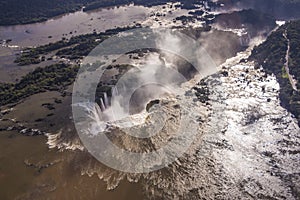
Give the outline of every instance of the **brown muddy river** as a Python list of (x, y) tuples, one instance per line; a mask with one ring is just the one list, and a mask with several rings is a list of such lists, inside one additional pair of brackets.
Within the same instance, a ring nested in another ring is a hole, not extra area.
[[(80, 163), (76, 163), (74, 157), (81, 152), (72, 151), (58, 152), (57, 149), (49, 150), (45, 136), (31, 137), (23, 136), (15, 132), (1, 132), (0, 133), (0, 200), (13, 199), (81, 199), (85, 200), (100, 199), (110, 200), (115, 199), (144, 199), (141, 187), (138, 183), (129, 183), (126, 181), (122, 182), (117, 188), (111, 191), (106, 190), (107, 185), (96, 176), (81, 175)], [(35, 66), (26, 66), (22, 67), (18, 66), (13, 62), (17, 53), (24, 47), (41, 45), (60, 40), (63, 37), (69, 37), (93, 32), (95, 30), (99, 32), (118, 27), (132, 25), (136, 22), (145, 20), (151, 11), (150, 9), (140, 6), (131, 5), (115, 8), (103, 9), (87, 12), (81, 11), (57, 17), (42, 23), (0, 27), (0, 82), (14, 82), (16, 77), (20, 76), (27, 73), (32, 70)], [(12, 39), (8, 46), (2, 41)]]
[[(184, 15), (188, 13), (188, 10), (180, 9), (169, 9), (168, 7), (162, 8), (162, 6), (155, 6), (150, 8), (141, 6), (131, 5), (123, 6), (104, 9), (100, 9), (87, 12), (80, 11), (73, 13), (67, 14), (50, 19), (46, 22), (23, 25), (4, 26), (0, 26), (0, 82), (14, 82), (37, 66), (26, 66), (20, 67), (13, 61), (23, 48), (42, 45), (61, 40), (63, 38), (68, 38), (79, 35), (90, 33), (94, 31), (101, 32), (118, 27), (132, 26), (136, 23), (143, 23), (157, 12), (162, 12), (166, 13), (162, 18), (171, 21), (178, 16)], [(11, 40), (8, 44), (4, 41)], [(151, 19), (150, 24), (155, 20)]]
[[(26, 66), (21, 69), (14, 61), (17, 54), (19, 54), (22, 48), (42, 45), (61, 40), (63, 38), (69, 38), (73, 36), (91, 33), (94, 31), (101, 32), (118, 27), (123, 27), (128, 25), (132, 25), (136, 22), (145, 20), (151, 11), (152, 9), (141, 6), (127, 5), (129, 6), (124, 6), (106, 9), (102, 9), (86, 12), (80, 11), (56, 17), (45, 22), (25, 25), (0, 26), (0, 82), (13, 82), (33, 69), (35, 66)], [(4, 41), (11, 40), (8, 44)]]
[(130, 5), (128, 6), (123, 6), (118, 8), (102, 9), (89, 12), (85, 12), (81, 11), (64, 15), (54, 18), (42, 23), (39, 23), (24, 25), (4, 26), (0, 27), (0, 39), (3, 40), (12, 39), (10, 45), (25, 46), (33, 46), (40, 45), (59, 40), (63, 37), (67, 38), (76, 35), (86, 34), (94, 31), (101, 32), (105, 30), (128, 25), (133, 25), (133, 22), (144, 20), (149, 13), (149, 9), (141, 6), (136, 6)]
[[(130, 183), (127, 181), (122, 181), (116, 189), (108, 192), (106, 183), (100, 179), (95, 175), (91, 177), (82, 174), (81, 164), (82, 158), (82, 153), (77, 151), (68, 151), (60, 152), (56, 149), (49, 150), (45, 136), (28, 137), (12, 131), (0, 131), (0, 199), (80, 199), (87, 200), (100, 199), (111, 200), (116, 199), (121, 200), (126, 199), (137, 200), (146, 199), (143, 189), (140, 183)], [(158, 11), (162, 11), (162, 8), (155, 7), (149, 8), (141, 6), (128, 5), (114, 8), (96, 10), (88, 12), (79, 11), (54, 18), (42, 23), (38, 23), (25, 25), (5, 26), (0, 26), (0, 82), (16, 82), (22, 76), (35, 69), (38, 65), (18, 66), (14, 61), (17, 55), (23, 48), (41, 45), (60, 40), (64, 37), (69, 38), (76, 35), (80, 35), (90, 33), (94, 31), (101, 32), (109, 29), (142, 23), (146, 21), (152, 23), (151, 15)], [(178, 9), (173, 11), (163, 10), (167, 14), (163, 17), (171, 21), (178, 16), (189, 13), (185, 10)], [(30, 101), (33, 106), (32, 111), (44, 114), (38, 110), (40, 109), (40, 100)], [(17, 116), (10, 116), (13, 118), (18, 118), (20, 113), (19, 109)], [(26, 119), (34, 118), (32, 115)], [(8, 44), (4, 41), (11, 40)], [(32, 107), (25, 106), (30, 110)]]
[[(0, 26), (0, 40), (12, 40), (8, 45), (24, 47), (41, 45), (57, 41), (63, 38), (63, 37), (68, 38), (75, 35), (80, 35), (90, 33), (94, 31), (101, 32), (110, 29), (133, 25), (136, 23), (142, 23), (152, 14), (163, 10), (162, 6), (147, 7), (132, 5), (126, 5), (128, 6), (123, 6), (104, 9), (100, 9), (87, 12), (80, 11), (56, 17), (45, 22), (25, 25)], [(172, 12), (166, 12), (166, 15), (162, 18), (172, 19), (188, 13), (188, 10), (180, 9), (174, 9), (173, 7)], [(164, 11), (171, 10), (164, 6)]]
[[(46, 144), (46, 138), (42, 136), (34, 137), (28, 137), (12, 132), (0, 132), (0, 199), (4, 200), (9, 199), (81, 199), (85, 200), (102, 199), (108, 200), (119, 199), (126, 199), (139, 200), (144, 198), (139, 184), (124, 182), (112, 191), (107, 191), (105, 183), (95, 176), (89, 177), (86, 175), (82, 176), (79, 168), (73, 160), (74, 156), (80, 152), (59, 152), (56, 150), (49, 150)], [(41, 166), (45, 166), (50, 163), (54, 165), (47, 168), (39, 169)], [(33, 166), (28, 166), (28, 163), (35, 165)]]

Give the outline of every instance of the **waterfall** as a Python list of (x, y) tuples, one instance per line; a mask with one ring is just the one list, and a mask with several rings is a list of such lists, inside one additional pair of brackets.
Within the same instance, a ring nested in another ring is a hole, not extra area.
[(104, 102), (102, 98), (100, 98), (100, 107), (102, 111), (103, 112), (106, 108)]
[(106, 108), (109, 107), (109, 103), (107, 94), (108, 93), (104, 92), (104, 104)]
[(112, 97), (114, 97), (118, 96), (118, 91), (116, 87), (113, 87), (112, 90)]

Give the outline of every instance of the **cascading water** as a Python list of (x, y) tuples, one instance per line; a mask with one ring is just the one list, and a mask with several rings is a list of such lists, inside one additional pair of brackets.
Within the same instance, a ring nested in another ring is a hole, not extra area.
[[(223, 73), (216, 73), (202, 81), (194, 78), (185, 84), (184, 92), (175, 96), (169, 95), (159, 99), (159, 103), (152, 106), (148, 112), (143, 112), (125, 117), (122, 113), (123, 106), (112, 101), (106, 110), (96, 105), (92, 105), (88, 108), (92, 122), (99, 125), (102, 114), (111, 112), (111, 107), (118, 110), (118, 115), (113, 123), (104, 124), (107, 136), (118, 146), (134, 152), (145, 152), (157, 149), (165, 144), (184, 123), (188, 124), (182, 132), (189, 138), (189, 133), (194, 133), (193, 141), (183, 155), (164, 168), (148, 173), (127, 173), (109, 168), (92, 158), (79, 164), (83, 174), (91, 175), (96, 174), (107, 183), (107, 189), (115, 189), (123, 178), (133, 182), (141, 181), (149, 198), (178, 199), (254, 199), (262, 198), (287, 199), (298, 199), (295, 195), (297, 186), (300, 179), (299, 174), (295, 173), (300, 166), (298, 154), (294, 154), (300, 142), (299, 134), (300, 130), (294, 118), (284, 109), (280, 105), (278, 97), (279, 87), (275, 77), (266, 75), (263, 70), (254, 68), (253, 63), (238, 63), (243, 58), (247, 58), (251, 49), (247, 49), (246, 51), (227, 61), (221, 68)], [(161, 123), (163, 128), (159, 130), (159, 134), (146, 140), (141, 140), (125, 133), (129, 130), (133, 132), (145, 128), (151, 128), (151, 123)], [(193, 117), (186, 121), (181, 120), (185, 114), (186, 108), (193, 108)], [(113, 96), (118, 97), (123, 93), (113, 86), (112, 91)], [(150, 166), (164, 162), (156, 159), (154, 163), (149, 163)], [(102, 99), (103, 107), (107, 104)], [(159, 112), (163, 110), (163, 115)]]
[(104, 101), (105, 107), (109, 107), (109, 102), (108, 97), (106, 92), (103, 93), (104, 97)]
[(100, 98), (100, 107), (102, 111), (105, 111), (106, 107), (106, 105), (105, 105), (103, 100), (104, 99)]

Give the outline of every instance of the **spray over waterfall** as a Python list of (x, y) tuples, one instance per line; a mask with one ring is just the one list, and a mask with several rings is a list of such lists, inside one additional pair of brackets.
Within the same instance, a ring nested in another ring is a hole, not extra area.
[[(299, 129), (295, 120), (288, 112), (281, 107), (278, 98), (278, 91), (279, 87), (275, 77), (266, 75), (259, 69), (254, 68), (253, 63), (239, 63), (242, 58), (247, 58), (251, 50), (251, 48), (229, 60), (219, 68), (228, 73), (216, 73), (204, 79), (200, 75), (182, 83), (180, 95), (173, 95), (166, 93), (161, 97), (154, 97), (160, 101), (150, 106), (150, 109), (125, 117), (124, 113), (120, 112), (113, 122), (102, 123), (101, 116), (105, 113), (111, 113), (111, 106), (123, 110), (122, 104), (113, 101), (107, 94), (103, 94), (100, 105), (93, 103), (84, 108), (89, 111), (91, 129), (96, 128), (101, 122), (104, 128), (97, 131), (103, 132), (117, 147), (137, 153), (142, 153), (156, 150), (164, 146), (179, 130), (186, 138), (182, 137), (178, 142), (191, 141), (187, 148), (181, 155), (165, 167), (158, 170), (146, 173), (130, 173), (112, 169), (100, 163), (91, 157), (85, 162), (79, 162), (83, 174), (91, 175), (96, 174), (107, 183), (107, 189), (114, 189), (122, 180), (126, 179), (131, 182), (142, 182), (149, 197), (169, 199), (200, 199), (204, 197), (208, 199), (233, 198), (244, 198), (246, 193), (249, 197), (258, 198), (262, 196), (273, 197), (287, 197), (293, 200), (292, 189), (298, 180), (288, 181), (283, 177), (293, 176), (293, 172), (300, 166), (297, 156), (292, 154), (287, 157), (279, 152), (291, 152), (297, 148)], [(159, 134), (149, 138), (134, 137), (142, 130), (150, 129)], [(154, 167), (166, 161), (161, 159), (153, 160), (141, 160), (142, 166)], [(122, 91), (117, 91), (124, 86), (111, 89), (114, 97), (118, 97)], [(161, 151), (159, 157), (172, 156), (172, 151)], [(127, 157), (120, 157), (120, 165), (126, 167)], [(186, 118), (187, 112), (186, 108), (193, 108), (192, 117)], [(162, 129), (157, 130), (152, 124), (161, 124)], [(136, 65), (136, 69), (140, 68), (138, 61), (134, 61)], [(153, 63), (154, 58), (159, 56), (155, 56), (150, 59)], [(294, 145), (285, 146), (287, 142)], [(264, 86), (266, 93), (261, 92)], [(85, 130), (90, 133), (96, 130)], [(273, 173), (268, 169), (273, 168)], [(260, 175), (264, 173), (264, 179)], [(179, 128), (184, 126), (184, 130)], [(193, 140), (189, 140), (191, 135)], [(168, 191), (163, 189), (168, 187)]]

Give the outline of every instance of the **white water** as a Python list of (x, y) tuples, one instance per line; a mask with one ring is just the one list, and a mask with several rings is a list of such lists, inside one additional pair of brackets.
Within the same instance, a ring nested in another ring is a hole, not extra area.
[[(168, 110), (168, 114), (173, 116), (172, 121), (165, 122), (166, 128), (165, 133), (171, 135), (178, 127), (179, 112), (172, 105), (180, 103), (190, 106), (194, 109), (194, 114), (203, 119), (198, 124), (187, 128), (186, 132), (196, 132), (196, 139), (184, 155), (166, 168), (158, 171), (142, 174), (135, 174), (123, 173), (92, 162), (83, 164), (81, 173), (91, 175), (98, 174), (99, 178), (107, 182), (107, 189), (113, 189), (118, 186), (121, 180), (126, 179), (131, 182), (137, 182), (143, 179), (143, 184), (148, 195), (153, 197), (167, 199), (200, 199), (204, 197), (208, 199), (257, 199), (261, 198), (290, 199), (297, 199), (292, 194), (292, 187), (299, 188), (299, 178), (300, 159), (299, 154), (295, 153), (298, 149), (300, 130), (295, 119), (285, 109), (280, 106), (279, 97), (279, 85), (274, 76), (266, 76), (261, 69), (255, 69), (252, 63), (238, 64), (241, 58), (248, 58), (251, 48), (224, 63), (220, 68), (228, 72), (229, 76), (225, 77), (219, 74), (211, 76), (205, 80), (210, 92), (208, 104), (200, 102), (186, 95), (183, 99), (179, 97), (168, 99), (164, 107)], [(134, 139), (124, 137), (124, 145), (133, 149), (140, 148)], [(128, 120), (132, 123), (125, 126), (141, 126), (146, 122), (138, 117), (133, 117)], [(165, 138), (153, 138), (150, 143), (158, 146), (163, 143)], [(149, 149), (151, 145), (146, 143), (144, 147)], [(197, 85), (198, 88), (205, 87)]]
[[(185, 155), (165, 169), (145, 174), (127, 174), (104, 167), (94, 163), (82, 164), (82, 174), (96, 174), (107, 183), (108, 190), (117, 187), (121, 180), (126, 179), (131, 182), (138, 182), (143, 176), (143, 184), (149, 196), (160, 197), (167, 199), (198, 199), (204, 196), (208, 199), (215, 199), (219, 197), (231, 199), (255, 199), (263, 197), (296, 199), (292, 194), (291, 188), (298, 184), (299, 177), (296, 173), (300, 166), (300, 159), (299, 154), (293, 154), (298, 148), (300, 130), (295, 119), (281, 106), (278, 98), (279, 86), (274, 76), (265, 76), (261, 69), (255, 69), (251, 63), (243, 64), (236, 64), (242, 58), (246, 58), (249, 54), (249, 50), (227, 61), (221, 68), (229, 73), (228, 77), (217, 75), (211, 76), (205, 81), (208, 85), (210, 92), (209, 99), (209, 105), (194, 101), (186, 96), (183, 103), (194, 107), (194, 114), (199, 116), (203, 121), (196, 127), (190, 127), (185, 131), (196, 131), (197, 137)], [(177, 128), (178, 124), (176, 109), (172, 109), (172, 105), (181, 98), (177, 97), (164, 106), (175, 116), (173, 123), (167, 122), (166, 132), (170, 134)], [(130, 138), (125, 138), (127, 146), (134, 148), (138, 147), (136, 141), (131, 141)], [(157, 145), (161, 144), (163, 138), (154, 138), (151, 142)], [(142, 125), (139, 119), (131, 118), (132, 124), (137, 120), (136, 126)], [(263, 86), (266, 92), (262, 91)]]

